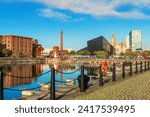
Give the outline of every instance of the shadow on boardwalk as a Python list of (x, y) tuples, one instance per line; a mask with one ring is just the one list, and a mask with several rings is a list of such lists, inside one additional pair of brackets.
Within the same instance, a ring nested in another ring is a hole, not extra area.
[(80, 93), (80, 95), (75, 97), (69, 97), (64, 99), (69, 99), (74, 100), (72, 99), (81, 100), (150, 100), (150, 73), (149, 71), (144, 73), (136, 75), (137, 76), (128, 77), (127, 79), (123, 79), (117, 82), (114, 82), (108, 83), (103, 87), (101, 87), (97, 86), (93, 88), (95, 89), (90, 89), (92, 90), (85, 93)]

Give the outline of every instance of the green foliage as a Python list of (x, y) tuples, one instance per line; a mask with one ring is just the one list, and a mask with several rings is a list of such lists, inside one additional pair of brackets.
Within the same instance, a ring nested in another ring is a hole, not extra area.
[(94, 51), (94, 54), (99, 57), (105, 57), (106, 55), (105, 51)]
[(118, 55), (123, 56), (126, 54), (122, 52)]
[(147, 58), (147, 54), (144, 50), (141, 54), (144, 58)]
[(3, 72), (7, 73), (11, 72), (12, 69), (11, 66), (4, 66), (3, 70), (2, 68)]
[(126, 49), (125, 56), (132, 56), (133, 54), (133, 53), (129, 48), (127, 51)]
[(145, 51), (148, 56), (150, 56), (150, 51), (148, 50)]
[(12, 55), (12, 51), (8, 49), (4, 48), (2, 51), (3, 55), (6, 57), (8, 57)]
[(3, 49), (5, 48), (3, 44), (0, 43), (0, 57), (3, 57), (4, 56), (2, 52)]
[(91, 53), (89, 51), (85, 50), (82, 50), (75, 53), (78, 55), (90, 55)]
[(70, 51), (69, 55), (75, 55), (75, 51), (73, 50), (71, 51)]
[(141, 54), (140, 53), (139, 51), (132, 52), (129, 48), (128, 50), (126, 50), (125, 55), (127, 56), (131, 56), (129, 57), (133, 56), (131, 57), (136, 57)]
[(25, 57), (24, 56), (22, 52), (19, 52), (19, 57), (21, 58)]

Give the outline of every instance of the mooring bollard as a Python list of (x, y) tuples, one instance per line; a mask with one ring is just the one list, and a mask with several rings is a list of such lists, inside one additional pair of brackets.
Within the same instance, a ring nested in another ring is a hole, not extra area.
[(1, 67), (0, 70), (0, 100), (3, 100), (4, 99), (3, 86), (3, 73)]
[(140, 67), (140, 73), (144, 72), (143, 71), (142, 66), (143, 68), (142, 63), (142, 62), (141, 60)]
[(129, 76), (132, 76), (132, 62), (130, 62), (130, 71)]
[(146, 64), (146, 60), (145, 63), (144, 71), (148, 70), (147, 69)]
[(103, 86), (104, 84), (103, 79), (102, 68), (102, 64), (100, 64), (100, 70), (99, 75), (100, 73), (99, 82), (99, 86)]
[(51, 100), (55, 100), (55, 71), (54, 67), (51, 67), (51, 84), (50, 97)]
[(138, 74), (138, 62), (136, 60), (136, 62), (135, 71), (136, 69), (135, 74)]
[(80, 92), (85, 92), (85, 84), (83, 83), (85, 83), (84, 79), (85, 81), (84, 76), (84, 66), (82, 64), (81, 69), (81, 83)]
[(122, 78), (125, 78), (125, 62), (123, 62), (122, 69)]
[(116, 80), (116, 65), (117, 64), (113, 63), (113, 67), (112, 76), (112, 82), (115, 82)]

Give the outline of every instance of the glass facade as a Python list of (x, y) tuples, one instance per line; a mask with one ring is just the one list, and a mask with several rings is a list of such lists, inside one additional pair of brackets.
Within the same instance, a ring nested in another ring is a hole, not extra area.
[(140, 30), (132, 30), (129, 35), (130, 43), (130, 49), (133, 51), (141, 51), (142, 49), (142, 31)]

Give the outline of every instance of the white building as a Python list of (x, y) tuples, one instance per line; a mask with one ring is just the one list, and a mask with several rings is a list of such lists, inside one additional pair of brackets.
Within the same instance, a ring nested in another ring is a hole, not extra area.
[(44, 57), (50, 56), (49, 55), (50, 51), (52, 51), (52, 49), (46, 48), (45, 47), (43, 52), (44, 53), (42, 53)]
[(133, 51), (141, 51), (142, 49), (142, 31), (140, 30), (133, 30), (129, 33), (129, 37), (130, 49)]
[(129, 36), (130, 35), (126, 35), (126, 49), (130, 49)]
[(116, 38), (114, 33), (113, 31), (112, 36), (110, 40), (110, 44), (114, 47), (114, 52), (113, 53), (117, 55), (119, 55), (121, 53), (125, 53), (126, 48), (126, 44), (122, 41), (119, 43), (117, 43)]

